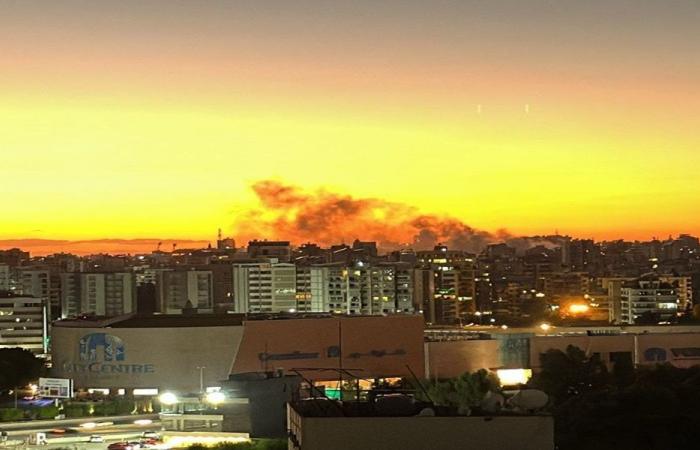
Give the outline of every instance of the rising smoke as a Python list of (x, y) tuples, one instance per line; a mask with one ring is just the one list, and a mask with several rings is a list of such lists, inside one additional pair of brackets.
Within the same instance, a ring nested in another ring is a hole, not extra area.
[(313, 242), (325, 246), (342, 242), (349, 243), (357, 239), (377, 242), (380, 248), (387, 250), (409, 247), (418, 250), (430, 249), (441, 242), (450, 248), (478, 252), (490, 243), (501, 242), (510, 237), (506, 231), (491, 233), (473, 228), (456, 218), (421, 213), (414, 207), (407, 205), (375, 198), (361, 198), (320, 190), (311, 192), (274, 180), (262, 180), (253, 184), (252, 188), (259, 201), (259, 206), (242, 212), (235, 222), (233, 227), (236, 237), (245, 241), (256, 238), (288, 240), (295, 244)]

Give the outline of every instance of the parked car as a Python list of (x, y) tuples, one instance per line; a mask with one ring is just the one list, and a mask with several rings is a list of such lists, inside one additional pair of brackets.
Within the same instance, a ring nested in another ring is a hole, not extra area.
[(49, 431), (49, 433), (54, 434), (62, 435), (67, 434), (75, 434), (79, 432), (78, 430), (71, 428), (57, 428)]
[(93, 443), (104, 443), (105, 441), (103, 436), (99, 435), (91, 435), (88, 440), (88, 442)]
[(107, 448), (109, 450), (137, 450), (141, 447), (140, 446), (135, 448), (128, 442), (114, 442), (116, 443), (109, 444)]
[(153, 438), (141, 438), (139, 441), (143, 448), (145, 448), (148, 446), (153, 446), (158, 444), (160, 440)]
[(146, 438), (151, 439), (160, 440), (160, 434), (154, 431), (144, 431), (141, 435), (142, 438)]

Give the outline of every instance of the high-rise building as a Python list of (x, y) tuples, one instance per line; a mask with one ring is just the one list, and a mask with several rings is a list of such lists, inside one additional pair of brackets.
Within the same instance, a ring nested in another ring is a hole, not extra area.
[(212, 272), (205, 270), (169, 270), (159, 272), (157, 282), (157, 305), (160, 312), (171, 314), (180, 314), (191, 309), (201, 313), (211, 313), (213, 309), (213, 285)]
[(542, 290), (547, 298), (551, 300), (557, 300), (569, 297), (582, 297), (589, 293), (589, 278), (587, 273), (583, 272), (555, 272), (543, 274), (540, 278)]
[(0, 291), (10, 291), (11, 281), (10, 268), (8, 264), (0, 264)]
[[(476, 281), (474, 265), (474, 255), (463, 251), (449, 250), (446, 246), (438, 245), (431, 251), (422, 251), (417, 253), (418, 260), (424, 267), (433, 270), (434, 303), (430, 309), (423, 308), (424, 314), (426, 310), (434, 317), (426, 317), (427, 321), (445, 324), (458, 322), (461, 318), (470, 314), (477, 309), (476, 298)], [(481, 305), (481, 309), (490, 309), (490, 305)], [(490, 246), (494, 249), (498, 246)]]
[(243, 313), (263, 313), (296, 312), (298, 308), (297, 295), (297, 269), (294, 264), (270, 262), (262, 262), (260, 263), (249, 263), (235, 264), (233, 270), (235, 311)]
[(413, 271), (411, 265), (400, 263), (387, 263), (372, 265), (359, 261), (350, 266), (340, 263), (311, 266), (311, 311), (376, 315), (380, 314), (411, 313), (415, 310), (413, 302)]
[(427, 323), (436, 323), (435, 292), (435, 282), (434, 271), (429, 268), (415, 268), (413, 271), (413, 295), (414, 309), (423, 314), (424, 318)]
[(296, 265), (296, 296), (297, 304), (296, 308), (298, 312), (312, 312), (312, 308), (311, 301), (312, 297), (311, 286), (311, 268), (307, 265)]
[(676, 316), (678, 309), (678, 295), (672, 285), (661, 280), (657, 277), (648, 276), (623, 284), (620, 290), (620, 322), (631, 324), (642, 322), (653, 323), (660, 321), (666, 321)]
[(20, 269), (21, 294), (39, 298), (47, 302), (50, 300), (51, 294), (51, 283), (49, 270), (45, 269)]
[(61, 314), (63, 318), (74, 317), (84, 314), (100, 316), (116, 316), (136, 312), (136, 302), (135, 279), (134, 274), (129, 272), (83, 273), (61, 273)]
[(249, 242), (247, 249), (248, 255), (250, 259), (263, 258), (275, 258), (281, 262), (289, 262), (291, 259), (291, 249), (290, 242), (286, 241), (262, 241), (254, 240)]

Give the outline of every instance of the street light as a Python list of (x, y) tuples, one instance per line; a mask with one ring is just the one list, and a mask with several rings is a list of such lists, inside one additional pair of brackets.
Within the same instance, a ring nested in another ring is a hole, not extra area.
[(218, 391), (214, 391), (216, 392), (211, 392), (207, 394), (206, 393), (205, 401), (215, 406), (217, 406), (225, 401), (226, 397), (225, 393)]
[(178, 398), (174, 393), (170, 392), (165, 392), (159, 396), (159, 400), (162, 404), (166, 405), (171, 406), (177, 403), (178, 403)]

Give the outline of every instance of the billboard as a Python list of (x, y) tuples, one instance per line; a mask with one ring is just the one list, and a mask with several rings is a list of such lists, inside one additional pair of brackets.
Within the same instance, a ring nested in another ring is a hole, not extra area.
[(38, 395), (47, 398), (71, 398), (73, 395), (73, 384), (72, 379), (56, 378), (39, 378), (39, 386)]

